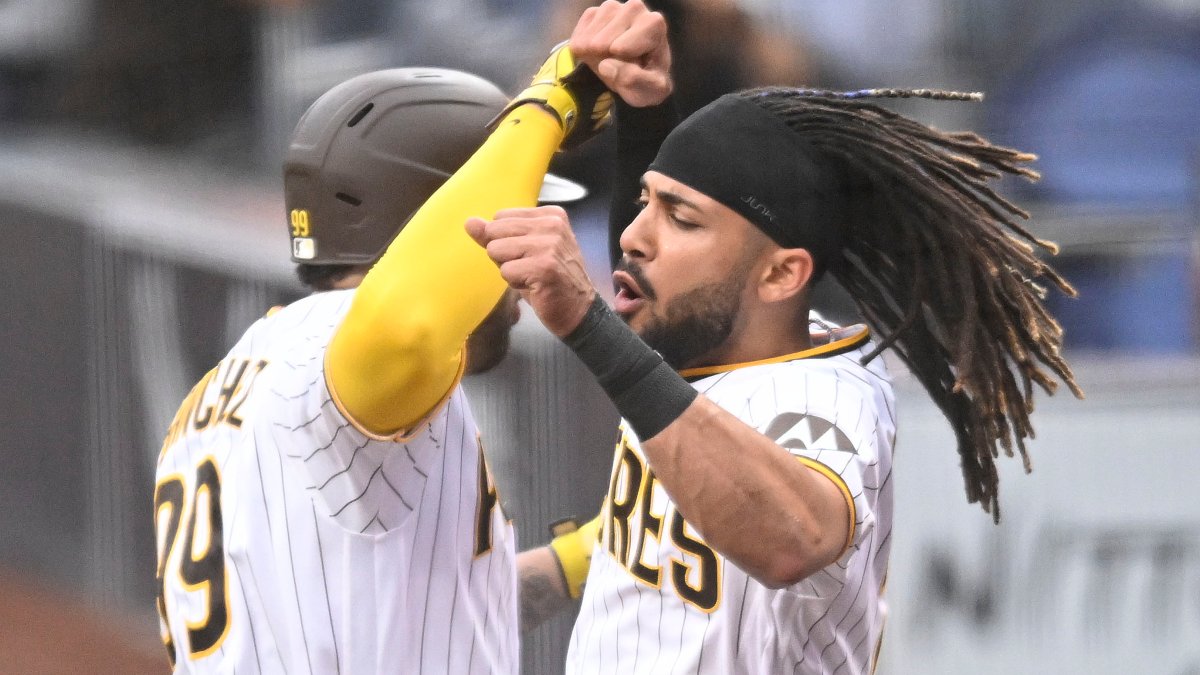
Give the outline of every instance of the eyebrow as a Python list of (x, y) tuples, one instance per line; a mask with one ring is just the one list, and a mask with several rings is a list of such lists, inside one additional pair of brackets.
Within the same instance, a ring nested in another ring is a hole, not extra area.
[[(673, 192), (662, 190), (657, 190), (653, 192), (657, 198), (669, 205), (674, 206), (686, 206), (698, 212), (702, 212), (699, 206), (693, 202)], [(640, 179), (641, 188), (649, 193), (650, 190), (644, 177)]]

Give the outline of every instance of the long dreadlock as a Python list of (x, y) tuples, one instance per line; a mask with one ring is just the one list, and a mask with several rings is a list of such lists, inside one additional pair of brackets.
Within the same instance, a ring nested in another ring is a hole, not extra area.
[(1084, 395), (1060, 352), (1063, 330), (1043, 305), (1047, 283), (1073, 297), (1076, 289), (1037, 256), (1038, 250), (1056, 254), (1057, 245), (1037, 238), (1015, 221), (1030, 215), (994, 191), (986, 182), (1005, 173), (1036, 181), (1040, 174), (1022, 165), (1036, 156), (992, 144), (974, 133), (939, 131), (863, 99), (918, 97), (939, 100), (981, 100), (981, 94), (921, 89), (875, 89), (847, 92), (784, 88), (759, 88), (738, 93), (780, 119), (841, 170), (852, 194), (842, 215), (842, 259), (828, 261), (830, 274), (846, 289), (882, 339), (866, 361), (890, 347), (904, 361), (948, 419), (956, 435), (967, 497), (999, 520), (997, 459), (1001, 448), (1008, 457), (1018, 450), (1026, 472), (1032, 469), (1024, 440), (1034, 436), (1030, 418), (1034, 382), (1050, 395), (1058, 388), (1043, 364), (1080, 398)]

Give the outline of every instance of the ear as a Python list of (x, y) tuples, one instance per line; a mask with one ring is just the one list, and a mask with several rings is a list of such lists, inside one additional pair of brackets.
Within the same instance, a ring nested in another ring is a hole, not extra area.
[(783, 249), (778, 248), (770, 252), (758, 284), (758, 296), (765, 303), (775, 303), (791, 299), (804, 291), (812, 277), (814, 269), (813, 257), (806, 249), (798, 248)]

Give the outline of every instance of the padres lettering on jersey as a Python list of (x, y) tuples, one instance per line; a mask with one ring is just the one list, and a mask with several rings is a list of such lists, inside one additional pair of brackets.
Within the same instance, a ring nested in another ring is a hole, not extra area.
[[(617, 464), (606, 507), (608, 516), (601, 534), (610, 555), (634, 577), (647, 585), (662, 590), (665, 584), (680, 600), (705, 613), (715, 610), (720, 597), (720, 561), (718, 555), (697, 536), (679, 513), (669, 504), (667, 496), (627, 434), (623, 434), (618, 449)], [(665, 536), (669, 545), (679, 552), (679, 556), (668, 556), (662, 562), (654, 552), (663, 548)]]
[(355, 428), (333, 404), (323, 375), (323, 348), (351, 302), (353, 290), (312, 295), (255, 324), (227, 356), (188, 395), (170, 427), (159, 462), (154, 506), (158, 548), (159, 609), (167, 652), (179, 673), (513, 673), (518, 666), (515, 537), (489, 473), (478, 431), (461, 389), (456, 388), (442, 407), (403, 441), (373, 439)]
[(675, 507), (642, 452), (637, 437), (625, 428), (616, 449), (602, 529), (569, 648), (567, 673), (867, 673), (872, 670), (884, 616), (883, 590), (891, 524), (891, 458), (895, 428), (890, 384), (879, 359), (864, 367), (859, 364), (868, 337), (865, 326), (835, 330), (822, 346), (776, 360), (689, 372), (697, 389), (837, 484), (844, 494), (852, 514), (847, 550), (833, 565), (786, 589), (767, 589), (707, 545)]

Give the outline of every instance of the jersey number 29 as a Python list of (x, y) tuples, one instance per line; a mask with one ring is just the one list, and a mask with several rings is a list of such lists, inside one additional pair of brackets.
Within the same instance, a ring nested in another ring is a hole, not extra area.
[[(227, 606), (228, 591), (223, 548), (220, 502), (221, 482), (215, 461), (210, 456), (198, 465), (190, 483), (180, 474), (173, 474), (162, 479), (156, 486), (154, 499), (158, 557), (157, 567), (158, 611), (167, 629), (164, 640), (173, 666), (177, 657), (177, 648), (174, 643), (166, 606), (166, 585), (170, 575), (177, 575), (185, 591), (203, 593), (204, 612), (196, 612), (196, 617), (186, 619), (188, 644), (183, 646), (190, 658), (201, 658), (216, 650), (226, 635), (229, 621)], [(185, 522), (187, 527), (180, 537), (180, 525)], [(183, 608), (177, 606), (177, 614), (183, 614)]]

